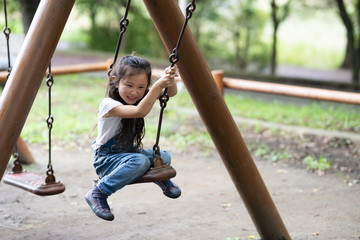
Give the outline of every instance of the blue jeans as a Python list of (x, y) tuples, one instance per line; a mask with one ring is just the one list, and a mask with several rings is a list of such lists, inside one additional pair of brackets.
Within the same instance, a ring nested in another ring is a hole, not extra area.
[[(122, 151), (117, 147), (112, 146), (107, 143), (99, 148), (95, 151), (94, 164), (95, 170), (100, 179), (98, 182), (98, 187), (101, 192), (109, 196), (125, 186), (132, 183), (154, 166), (153, 150), (149, 149), (144, 149), (137, 153), (130, 153)], [(165, 165), (170, 165), (171, 161), (171, 155), (166, 151), (160, 151), (161, 157)]]

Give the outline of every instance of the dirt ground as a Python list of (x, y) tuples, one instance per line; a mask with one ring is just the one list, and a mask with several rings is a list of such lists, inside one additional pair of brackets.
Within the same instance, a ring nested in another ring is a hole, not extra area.
[[(66, 185), (66, 191), (61, 195), (41, 197), (10, 186), (0, 182), (0, 239), (35, 239), (39, 240), (44, 239), (60, 240), (67, 239), (140, 239), (149, 240), (182, 239), (212, 239), (216, 240), (257, 238), (258, 234), (246, 208), (215, 149), (205, 152), (196, 146), (184, 152), (167, 146), (173, 157), (173, 164), (178, 174), (174, 180), (182, 189), (182, 196), (175, 200), (166, 198), (155, 184), (150, 183), (127, 186), (110, 197), (109, 202), (115, 217), (114, 222), (107, 222), (95, 216), (83, 198), (92, 185), (92, 179), (96, 178), (92, 165), (92, 151), (85, 141), (70, 149), (55, 148), (52, 156), (56, 178)], [(253, 154), (254, 160), (292, 239), (328, 239), (360, 240), (360, 184), (358, 184), (358, 168), (341, 166), (346, 163), (338, 162), (333, 169), (324, 175), (308, 171), (296, 161), (273, 161)], [(354, 142), (331, 148), (331, 141), (341, 141), (334, 138), (316, 136), (279, 134), (275, 135), (265, 130), (255, 133), (250, 128), (242, 134), (249, 147), (260, 144), (276, 147), (288, 147), (294, 150), (294, 156), (299, 155), (306, 149), (311, 153), (321, 149), (328, 153), (327, 157), (335, 160), (339, 153), (343, 158), (336, 159), (355, 159), (354, 163), (358, 162), (360, 152), (359, 145)], [(43, 146), (29, 145), (38, 163), (28, 167), (33, 172), (44, 173), (47, 165), (47, 152)], [(299, 140), (311, 137), (311, 142)], [(349, 176), (346, 171), (353, 172)]]

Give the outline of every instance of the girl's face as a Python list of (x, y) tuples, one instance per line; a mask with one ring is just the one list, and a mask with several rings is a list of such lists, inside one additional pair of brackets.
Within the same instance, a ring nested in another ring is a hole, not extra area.
[(121, 97), (127, 104), (132, 105), (136, 103), (138, 101), (143, 97), (148, 86), (148, 82), (147, 75), (146, 73), (141, 73), (136, 75), (132, 75), (119, 81), (118, 90)]

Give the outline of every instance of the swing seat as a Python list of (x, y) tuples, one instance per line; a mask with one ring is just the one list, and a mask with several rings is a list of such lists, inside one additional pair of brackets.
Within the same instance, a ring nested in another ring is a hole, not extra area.
[(176, 171), (172, 166), (168, 165), (162, 165), (164, 166), (156, 167), (152, 168), (134, 182), (135, 183), (142, 183), (151, 182), (164, 181), (172, 178), (176, 176)]
[(65, 185), (60, 182), (49, 183), (45, 183), (45, 177), (30, 172), (24, 171), (18, 173), (10, 172), (5, 175), (3, 179), (4, 183), (20, 188), (40, 196), (45, 196), (58, 194), (64, 192), (65, 188)]

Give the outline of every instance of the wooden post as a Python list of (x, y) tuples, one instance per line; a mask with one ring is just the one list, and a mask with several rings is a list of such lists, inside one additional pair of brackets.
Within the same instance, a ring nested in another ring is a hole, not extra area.
[(223, 96), (224, 94), (224, 81), (223, 83), (224, 75), (224, 71), (222, 70), (214, 70), (212, 71), (211, 72), (213, 77), (216, 83), (216, 84), (220, 91)]
[[(286, 229), (266, 187), (249, 152), (243, 139), (225, 103), (223, 98), (212, 77), (211, 73), (189, 28), (187, 28), (180, 47), (178, 66), (185, 85), (190, 94), (195, 105), (212, 138), (217, 149), (237, 189), (245, 204), (262, 239), (280, 240), (291, 239)], [(176, 44), (184, 19), (176, 1), (172, 0), (168, 1), (158, 0), (143, 0), (150, 14), (164, 44), (169, 54)]]
[(0, 180), (4, 173), (14, 147), (18, 139), (41, 83), (46, 70), (55, 50), (62, 32), (72, 8), (74, 4), (75, 0), (42, 0), (40, 3), (19, 53), (6, 85), (0, 99)]
[(19, 156), (19, 159), (21, 163), (29, 164), (34, 163), (35, 163), (35, 160), (32, 154), (28, 148), (26, 144), (22, 138), (20, 137), (19, 137), (16, 144)]
[(355, 104), (360, 104), (360, 93), (342, 91), (323, 89), (307, 87), (287, 85), (283, 84), (260, 82), (256, 81), (239, 79), (229, 78), (224, 78), (224, 86), (233, 89), (258, 92), (262, 93), (273, 94), (288, 96), (303, 98), (318, 100), (323, 101), (330, 101), (342, 103)]

